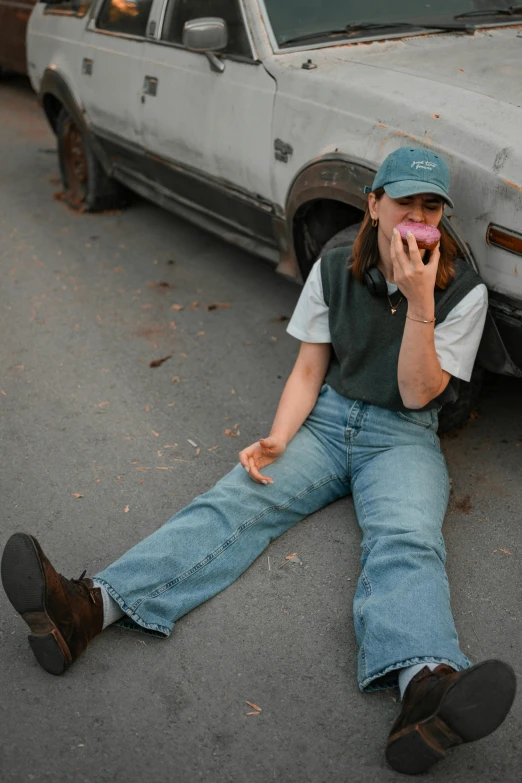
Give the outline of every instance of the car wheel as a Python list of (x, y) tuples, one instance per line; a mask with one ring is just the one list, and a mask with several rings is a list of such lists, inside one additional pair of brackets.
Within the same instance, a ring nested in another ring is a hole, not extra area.
[(80, 211), (96, 211), (121, 208), (128, 201), (126, 189), (108, 176), (95, 156), (86, 137), (69, 112), (64, 107), (59, 114), (56, 129), (60, 169), (64, 190), (64, 199), (72, 207)]
[(475, 364), (470, 382), (460, 381), (459, 397), (455, 402), (446, 404), (439, 413), (439, 421), (438, 434), (444, 434), (463, 425), (471, 416), (478, 403), (483, 383), (485, 372), (483, 368), (477, 364)]
[(357, 223), (355, 224), (344, 228), (329, 239), (327, 243), (322, 248), (319, 257), (323, 255), (330, 250), (340, 247), (347, 247), (351, 249), (360, 230), (361, 223)]

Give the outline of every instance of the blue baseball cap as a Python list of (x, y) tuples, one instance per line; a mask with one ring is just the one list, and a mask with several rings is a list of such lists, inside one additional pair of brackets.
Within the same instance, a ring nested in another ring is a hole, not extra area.
[(450, 181), (450, 175), (448, 167), (444, 159), (432, 151), (424, 148), (401, 147), (389, 154), (379, 168), (374, 179), (370, 192), (383, 187), (388, 196), (394, 199), (402, 198), (422, 193), (430, 193), (440, 195), (450, 207), (454, 207), (453, 203), (448, 194)]

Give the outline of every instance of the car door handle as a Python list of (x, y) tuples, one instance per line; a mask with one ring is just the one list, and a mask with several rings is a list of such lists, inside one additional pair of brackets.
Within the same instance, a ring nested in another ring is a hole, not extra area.
[(143, 93), (152, 96), (157, 96), (158, 79), (153, 76), (146, 75), (144, 78)]
[(82, 63), (82, 74), (88, 75), (92, 75), (93, 67), (93, 60), (88, 58), (83, 58)]

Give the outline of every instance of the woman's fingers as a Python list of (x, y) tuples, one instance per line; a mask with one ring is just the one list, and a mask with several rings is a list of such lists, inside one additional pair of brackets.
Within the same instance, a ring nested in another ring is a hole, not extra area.
[(249, 457), (249, 477), (255, 482), (267, 485), (273, 483), (273, 479), (262, 474), (261, 474), (256, 465), (253, 457)]
[(440, 243), (437, 243), (436, 247), (430, 251), (430, 255), (429, 260), (426, 266), (437, 267), (440, 259)]
[(407, 240), (409, 252), (410, 262), (415, 265), (422, 264), (422, 260), (415, 236), (414, 236), (413, 232), (409, 231), (407, 233)]
[(249, 448), (244, 449), (238, 453), (238, 457), (240, 464), (244, 467), (247, 472), (249, 471), (249, 458), (252, 447), (247, 447)]
[(394, 267), (402, 271), (405, 271), (405, 266), (408, 262), (400, 234), (397, 229), (394, 228), (390, 248), (391, 257)]

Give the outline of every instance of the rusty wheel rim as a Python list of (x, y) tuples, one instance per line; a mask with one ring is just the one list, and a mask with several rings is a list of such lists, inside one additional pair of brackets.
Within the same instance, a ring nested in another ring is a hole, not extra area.
[(81, 133), (72, 120), (68, 120), (65, 126), (62, 141), (63, 159), (66, 178), (67, 192), (67, 197), (70, 202), (77, 206), (81, 206), (85, 200), (87, 195), (88, 177), (87, 162)]

